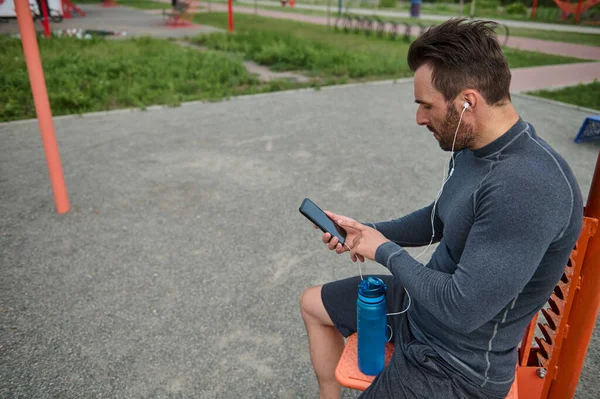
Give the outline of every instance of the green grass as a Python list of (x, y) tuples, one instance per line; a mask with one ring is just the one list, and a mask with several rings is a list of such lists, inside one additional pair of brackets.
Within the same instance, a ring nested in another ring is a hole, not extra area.
[(583, 60), (570, 57), (526, 51), (504, 47), (503, 51), (507, 59), (510, 68), (519, 68), (552, 65), (565, 64), (577, 62), (588, 62), (588, 60)]
[[(522, 15), (509, 14), (501, 7), (497, 9), (484, 8), (482, 1), (476, 2), (475, 16), (483, 18), (513, 20), (518, 20), (531, 21), (530, 17), (531, 9)], [(451, 16), (458, 16), (460, 8), (458, 1), (450, 2), (435, 1), (421, 3), (421, 14), (429, 14)], [(565, 21), (560, 18), (561, 12), (559, 8), (553, 5), (548, 6), (538, 6), (535, 20), (533, 21), (575, 25), (573, 16)], [(344, 7), (368, 9), (374, 9), (372, 2), (367, 1), (349, 0), (344, 0)], [(305, 4), (326, 6), (329, 1), (332, 9), (337, 9), (337, 3), (335, 0), (297, 0), (296, 4), (299, 5)], [(391, 8), (378, 8), (382, 10), (404, 11), (409, 12), (411, 3), (407, 0), (401, 2), (397, 2), (395, 7)], [(462, 12), (462, 16), (468, 16), (470, 12), (470, 2), (465, 2)], [(582, 21), (586, 18), (583, 14)]]
[(536, 39), (553, 41), (594, 46), (600, 46), (600, 34), (579, 33), (569, 32), (545, 31), (536, 29), (518, 28), (511, 28), (509, 30), (509, 35), (517, 37), (524, 37)]
[[(412, 75), (407, 65), (406, 58), (409, 44), (400, 39), (395, 40), (336, 32), (324, 26), (247, 15), (237, 14), (235, 18), (236, 34), (220, 33), (189, 39), (210, 48), (206, 51), (184, 48), (164, 39), (141, 38), (114, 41), (97, 38), (82, 40), (68, 37), (39, 40), (40, 49), (52, 111), (54, 115), (59, 115), (162, 104), (173, 105), (192, 100), (215, 100), (237, 95), (346, 82), (406, 77)], [(35, 111), (20, 40), (0, 36), (0, 46), (4, 54), (0, 59), (0, 81), (0, 122), (35, 117)], [(281, 80), (263, 84), (246, 70), (242, 62), (243, 58), (250, 59), (276, 70), (299, 70), (313, 77), (310, 84), (300, 84)], [(505, 49), (509, 65), (514, 68), (573, 62), (579, 61), (571, 58)], [(227, 13), (205, 13), (194, 16), (196, 22), (225, 28), (227, 24)]]
[[(257, 10), (265, 9), (264, 10), (278, 11), (292, 14), (296, 14), (320, 16), (327, 16), (327, 12), (325, 11), (295, 8), (275, 6), (258, 5)], [(419, 19), (412, 18), (407, 16), (406, 18), (400, 17), (384, 17), (383, 19), (391, 21), (392, 20), (399, 22), (409, 22), (416, 26), (419, 23), (430, 25), (435, 25), (440, 24), (440, 21), (433, 20)], [(337, 16), (337, 7), (332, 7), (330, 13), (331, 23), (333, 24)], [(249, 3), (240, 3), (240, 7), (244, 7), (254, 9), (253, 5)], [(227, 3), (223, 0), (212, 1), (215, 3), (225, 4)], [(145, 0), (149, 2), (153, 0)]]
[(580, 106), (597, 110), (600, 110), (600, 82), (594, 81), (593, 83), (587, 84), (581, 84), (577, 86), (569, 87), (557, 90), (541, 90), (528, 93), (529, 94), (553, 100)]
[[(196, 38), (195, 41), (214, 49), (240, 53), (250, 60), (279, 69), (293, 69), (306, 70), (315, 75), (321, 74), (330, 77), (367, 78), (393, 78), (411, 76), (406, 60), (409, 44), (400, 39), (393, 40), (360, 34), (336, 32), (323, 26), (237, 13), (235, 20), (236, 35), (218, 34)], [(504, 49), (510, 68), (560, 64), (582, 61), (573, 58), (509, 49)], [(199, 23), (227, 28), (227, 17), (225, 13), (207, 13), (195, 15), (194, 20)]]
[[(585, 33), (563, 32), (524, 28), (518, 28), (510, 27), (509, 34), (516, 37), (522, 37), (561, 42), (587, 45), (594, 46), (600, 46), (600, 34)], [(259, 5), (258, 9), (270, 10), (296, 14), (320, 16), (327, 16), (326, 12), (322, 11), (276, 6), (269, 6)], [(416, 27), (419, 23), (431, 26), (440, 24), (440, 21), (420, 19), (416, 20), (409, 17), (404, 18), (398, 17), (383, 17), (387, 20), (392, 20), (402, 23), (410, 23)], [(456, 12), (448, 13), (435, 12), (435, 10), (442, 9), (443, 4), (432, 4), (439, 6), (435, 9), (427, 11), (423, 10), (422, 13), (431, 12), (440, 15), (450, 15), (455, 16)], [(337, 17), (337, 7), (332, 7), (330, 15), (332, 25)], [(240, 3), (242, 7), (252, 8), (252, 4)], [(213, 1), (216, 3), (226, 3), (223, 1)], [(402, 10), (401, 5), (396, 10)], [(136, 0), (139, 1), (152, 1), (150, 0)]]
[[(117, 0), (117, 4), (119, 5), (142, 9), (169, 9), (172, 7), (170, 3), (162, 3), (150, 0)], [(94, 4), (99, 4), (102, 2), (99, 0), (77, 0), (73, 3)]]
[[(518, 37), (523, 37), (595, 46), (600, 46), (600, 35), (596, 34), (550, 31), (546, 31), (537, 29), (517, 28), (510, 28), (510, 35)], [(422, 6), (422, 13), (431, 13), (439, 15), (455, 16), (457, 13), (457, 6), (441, 3), (424, 3)], [(141, 9), (166, 9), (171, 8), (170, 3), (162, 3), (151, 0), (118, 0), (118, 4)], [(258, 9), (272, 10), (297, 14), (321, 16), (325, 16), (328, 14), (322, 11), (276, 6), (269, 6), (259, 5)], [(413, 18), (408, 17), (404, 18), (386, 18), (393, 21), (404, 23), (409, 22), (415, 25), (418, 23), (430, 25), (438, 25), (440, 21), (427, 20), (421, 19), (417, 21)], [(337, 6), (335, 3), (331, 9), (331, 18), (333, 24), (337, 14)], [(410, 6), (400, 3), (396, 9), (398, 11), (408, 11)], [(79, 0), (80, 3), (90, 3), (97, 4), (100, 0)], [(244, 7), (253, 7), (253, 4), (239, 3)], [(501, 17), (506, 19), (507, 15), (494, 15), (495, 19)], [(538, 15), (543, 15), (544, 8), (538, 9)], [(212, 2), (225, 4), (226, 2), (222, 0), (217, 0)], [(518, 19), (529, 20), (529, 18), (521, 18), (512, 16), (512, 19)], [(206, 3), (201, 6), (208, 7)], [(492, 17), (491, 15), (484, 15), (487, 17)], [(468, 12), (468, 5), (466, 8)]]
[[(207, 99), (212, 100), (244, 93), (278, 90), (293, 86), (282, 82), (276, 82), (266, 85), (261, 83), (248, 73), (240, 61), (216, 52), (202, 52), (181, 47), (168, 41), (148, 38), (121, 40), (55, 38), (47, 40), (39, 40), (40, 50), (52, 112), (56, 115), (80, 113), (130, 107), (143, 107), (154, 104), (176, 105), (184, 101)], [(7, 121), (36, 117), (34, 104), (20, 40), (0, 36), (0, 48), (4, 49), (0, 61), (0, 120)]]
[(119, 5), (128, 6), (133, 8), (146, 9), (172, 9), (172, 5), (169, 3), (161, 3), (152, 1), (144, 0), (117, 0)]
[[(288, 21), (244, 15), (237, 15), (235, 21), (237, 34), (231, 35), (218, 33), (207, 36), (199, 36), (195, 41), (214, 49), (230, 52), (240, 53), (247, 58), (276, 70), (302, 70), (314, 76), (319, 76), (328, 81), (352, 79), (397, 78), (412, 75), (407, 65), (406, 56), (408, 44), (398, 41), (394, 44), (384, 40), (376, 40), (359, 36), (339, 34), (328, 31), (326, 27)], [(195, 16), (196, 21), (220, 27), (227, 26), (226, 14), (203, 14)]]
[(196, 39), (200, 43), (213, 49), (244, 54), (249, 59), (278, 71), (297, 70), (305, 71), (312, 75), (331, 79), (340, 78), (360, 79), (401, 77), (411, 75), (406, 64), (405, 58), (401, 52), (391, 53), (384, 57), (377, 50), (365, 48), (360, 51), (352, 51), (351, 48), (311, 39), (300, 40), (292, 34), (286, 33), (249, 31), (242, 31), (235, 35), (231, 35), (218, 33)]

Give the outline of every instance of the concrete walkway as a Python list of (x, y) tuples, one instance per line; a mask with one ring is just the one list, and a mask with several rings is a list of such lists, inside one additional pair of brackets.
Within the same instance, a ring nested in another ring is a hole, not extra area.
[[(179, 107), (150, 107), (145, 111), (120, 111), (53, 118), (72, 210), (64, 215), (56, 215), (37, 120), (0, 124), (0, 398), (113, 398), (308, 399), (317, 397), (317, 384), (311, 365), (297, 299), (306, 287), (357, 274), (357, 265), (324, 249), (316, 232), (297, 210), (302, 199), (308, 196), (322, 206), (364, 220), (386, 220), (430, 203), (438, 192), (441, 173), (447, 160), (428, 130), (415, 125), (412, 79), (399, 80), (239, 97), (214, 103), (187, 103)], [(570, 163), (585, 197), (591, 184), (592, 171), (600, 143), (574, 144), (574, 137), (587, 111), (517, 94), (512, 99), (521, 115)], [(594, 332), (575, 399), (600, 398), (600, 319)], [(142, 22), (150, 14), (122, 7), (106, 10), (107, 28), (160, 36), (169, 30)], [(363, 273), (386, 273), (383, 267), (368, 261)], [(111, 16), (110, 12), (142, 19), (132, 25)], [(97, 6), (83, 6), (88, 13), (86, 29)]]
[[(544, 23), (529, 21), (522, 21), (495, 19), (495, 21), (511, 27), (566, 32), (588, 33), (593, 34), (600, 34), (600, 28), (581, 26), (560, 24)], [(410, 17), (409, 11), (395, 11), (383, 9), (349, 8), (349, 13), (364, 15), (378, 15), (384, 17), (392, 17), (406, 18)], [(236, 0), (236, 3), (241, 3), (251, 5), (255, 4), (266, 6), (281, 7), (281, 3), (279, 2), (261, 0), (256, 2), (252, 0)], [(426, 14), (421, 13), (420, 18), (414, 18), (416, 24), (420, 20), (426, 20), (445, 21), (455, 16), (450, 16)], [(301, 10), (301, 9), (325, 12), (327, 11), (327, 6), (321, 5), (306, 4), (296, 3), (295, 8)], [(332, 15), (337, 14), (337, 2), (332, 1), (331, 11)]]
[[(428, 204), (435, 198), (447, 158), (426, 128), (416, 126), (412, 80), (383, 82), (242, 97), (214, 103), (188, 103), (176, 108), (167, 107), (55, 118), (56, 132), (73, 211), (61, 216), (55, 213), (37, 120), (0, 124), (0, 398), (106, 398), (315, 399), (318, 395), (297, 299), (306, 287), (358, 274), (357, 265), (324, 249), (318, 234), (297, 211), (304, 196), (323, 206), (362, 220), (387, 220)], [(576, 144), (572, 141), (587, 112), (517, 95), (512, 99), (520, 113), (569, 162), (586, 196), (600, 143)], [(589, 348), (576, 399), (600, 398), (600, 320)], [(363, 273), (387, 273), (380, 265), (367, 261)]]
[(544, 89), (553, 89), (576, 85), (580, 83), (590, 83), (600, 78), (600, 63), (597, 62), (593, 63), (589, 63), (567, 64), (525, 68), (512, 69), (511, 92), (520, 92)]
[(543, 40), (529, 38), (510, 36), (506, 45), (508, 47), (522, 50), (533, 51), (550, 54), (560, 55), (590, 60), (596, 60), (600, 61), (600, 46), (592, 46), (569, 43)]
[[(220, 31), (220, 29), (208, 26), (195, 24), (184, 28), (168, 28), (164, 24), (160, 9), (157, 14), (147, 13), (138, 9), (121, 6), (113, 8), (105, 8), (98, 4), (81, 4), (77, 6), (86, 13), (86, 17), (82, 17), (75, 13), (73, 18), (64, 20), (60, 23), (51, 23), (51, 30), (81, 29), (86, 30), (102, 30), (120, 32), (126, 32), (127, 36), (151, 36), (161, 38), (182, 38), (186, 36), (194, 36), (199, 34)], [(0, 34), (19, 34), (18, 22), (14, 19), (6, 23), (0, 23)], [(39, 32), (43, 31), (39, 22), (34, 25)]]

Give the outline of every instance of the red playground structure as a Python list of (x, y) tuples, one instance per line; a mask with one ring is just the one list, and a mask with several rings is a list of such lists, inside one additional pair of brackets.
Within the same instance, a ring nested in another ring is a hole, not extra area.
[[(581, 14), (600, 2), (600, 0), (579, 0), (576, 2), (571, 3), (569, 0), (554, 0), (558, 8), (562, 10), (562, 19), (564, 20), (570, 15), (575, 15), (575, 23), (579, 23)], [(532, 8), (531, 17), (532, 19), (535, 18), (538, 0), (534, 0)]]

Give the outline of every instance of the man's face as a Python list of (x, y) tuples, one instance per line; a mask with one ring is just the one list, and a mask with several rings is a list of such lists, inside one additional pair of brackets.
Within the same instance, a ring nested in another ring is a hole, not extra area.
[[(441, 147), (445, 151), (452, 151), (454, 145), (454, 152), (468, 147), (472, 144), (474, 137), (474, 127), (464, 121), (464, 116), (457, 133), (456, 131), (459, 124), (460, 114), (453, 102), (447, 103), (441, 93), (433, 87), (431, 79), (432, 70), (428, 65), (424, 65), (415, 72), (414, 81), (414, 86), (415, 102), (419, 104), (417, 112), (417, 124), (425, 126), (431, 131)], [(455, 134), (456, 132), (456, 142), (454, 143)]]

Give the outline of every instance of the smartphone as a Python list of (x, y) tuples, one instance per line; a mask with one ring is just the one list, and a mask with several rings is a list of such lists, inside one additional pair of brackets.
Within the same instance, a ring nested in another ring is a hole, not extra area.
[(346, 236), (346, 231), (343, 229), (326, 215), (320, 208), (309, 199), (305, 198), (300, 206), (299, 211), (315, 225), (325, 233), (329, 233), (333, 236), (337, 237), (340, 244), (344, 245)]

